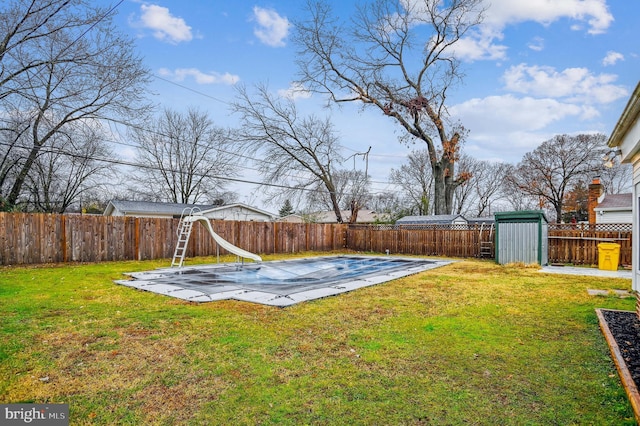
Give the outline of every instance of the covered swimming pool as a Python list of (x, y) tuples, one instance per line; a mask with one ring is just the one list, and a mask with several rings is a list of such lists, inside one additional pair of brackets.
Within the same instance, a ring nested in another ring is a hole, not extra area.
[(127, 274), (133, 279), (115, 281), (119, 284), (194, 302), (207, 302), (219, 300), (232, 299), (282, 307), (305, 301), (334, 295), (385, 282), (449, 264), (451, 261), (428, 259), (407, 258), (388, 256), (329, 256), (257, 263), (200, 265), (180, 268), (167, 268), (144, 272)]

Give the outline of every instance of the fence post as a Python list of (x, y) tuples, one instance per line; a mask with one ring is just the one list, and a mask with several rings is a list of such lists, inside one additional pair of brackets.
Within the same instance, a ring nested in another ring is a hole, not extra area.
[(58, 217), (60, 218), (61, 222), (61, 245), (62, 259), (63, 263), (67, 263), (68, 261), (67, 243), (66, 232), (66, 216), (64, 215), (59, 215)]
[(134, 222), (134, 255), (136, 259), (137, 260), (141, 260), (140, 245), (140, 219), (139, 217), (135, 217)]

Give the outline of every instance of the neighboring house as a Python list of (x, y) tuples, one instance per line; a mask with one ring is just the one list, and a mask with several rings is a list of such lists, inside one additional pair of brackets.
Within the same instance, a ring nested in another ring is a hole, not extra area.
[(470, 222), (462, 216), (463, 215), (457, 215), (431, 215), (409, 216), (402, 217), (396, 221), (396, 225), (447, 225), (451, 224), (456, 225), (466, 225)]
[(289, 214), (291, 215), (284, 216), (276, 219), (276, 221), (280, 222), (297, 223), (304, 223), (305, 221), (304, 217), (301, 216), (296, 214)]
[(108, 203), (103, 214), (105, 216), (124, 216), (147, 217), (180, 218), (182, 214), (194, 208), (209, 219), (246, 221), (271, 221), (276, 217), (273, 214), (250, 206), (239, 203), (221, 206), (198, 204), (189, 204), (156, 202), (113, 200)]
[[(639, 222), (640, 172), (640, 82), (636, 87), (632, 95), (614, 128), (608, 141), (608, 146), (615, 150), (619, 150), (623, 162), (632, 164), (633, 168), (632, 221), (633, 225), (632, 260), (633, 265), (632, 288), (636, 291), (640, 290), (640, 265), (638, 264), (640, 244)], [(638, 308), (640, 308), (640, 299), (638, 303)]]
[[(363, 224), (381, 222), (385, 222), (389, 220), (389, 216), (383, 213), (379, 214), (374, 211), (365, 209), (360, 209), (358, 212), (356, 223)], [(318, 223), (337, 223), (336, 215), (334, 211), (321, 211), (305, 215), (305, 219), (309, 222)], [(351, 216), (351, 210), (342, 210), (341, 215), (344, 223), (349, 223)]]
[(202, 210), (209, 209), (213, 207), (212, 205), (202, 205), (173, 203), (153, 202), (141, 201), (111, 200), (106, 207), (103, 213), (104, 216), (123, 216), (148, 217), (179, 218), (185, 209), (189, 209), (196, 207)]
[(225, 205), (201, 210), (201, 214), (210, 219), (223, 220), (245, 221), (268, 222), (276, 220), (277, 215), (268, 212), (251, 206), (240, 203), (234, 203), (236, 204)]
[(633, 193), (627, 193), (623, 194), (604, 194), (599, 197), (597, 206), (594, 208), (596, 224), (616, 223), (632, 223), (633, 217), (632, 209), (633, 197)]

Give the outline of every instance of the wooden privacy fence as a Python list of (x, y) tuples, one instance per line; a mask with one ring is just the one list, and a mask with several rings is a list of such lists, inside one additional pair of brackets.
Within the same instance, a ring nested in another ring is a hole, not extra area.
[(598, 264), (598, 243), (609, 242), (620, 244), (620, 250), (619, 265), (632, 265), (632, 224), (549, 224), (549, 230), (548, 259), (549, 263), (592, 265)]
[[(178, 219), (11, 213), (0, 213), (0, 265), (157, 259), (172, 257), (177, 239)], [(495, 229), (485, 225), (452, 226), (446, 225), (412, 227), (266, 222), (217, 221), (211, 221), (215, 232), (234, 245), (258, 254), (285, 253), (350, 249), (355, 251), (436, 256), (470, 258), (494, 258)], [(620, 265), (631, 265), (632, 243), (631, 225), (563, 225), (549, 224), (548, 259), (550, 263), (598, 264), (598, 244), (602, 242), (620, 243)], [(217, 246), (205, 228), (198, 223), (193, 229), (187, 252), (187, 257), (217, 254)]]
[(491, 227), (478, 225), (436, 225), (414, 226), (373, 226), (351, 225), (347, 231), (347, 248), (358, 251), (368, 251), (395, 254), (405, 254), (470, 258), (475, 257), (485, 257), (481, 250), (483, 243), (489, 243), (486, 257), (493, 257), (494, 253), (492, 243), (495, 232)]
[[(140, 260), (166, 258), (172, 257), (177, 240), (176, 230), (180, 219), (115, 217), (84, 215), (30, 214), (18, 213), (0, 213), (0, 265), (8, 265), (71, 262), (92, 262), (122, 260)], [(346, 225), (269, 222), (247, 222), (211, 220), (214, 231), (233, 244), (252, 252), (261, 254), (341, 250), (345, 247), (344, 237)], [(205, 228), (198, 223), (194, 228), (188, 245), (187, 256), (216, 255), (217, 246)], [(220, 254), (227, 253), (221, 249)]]

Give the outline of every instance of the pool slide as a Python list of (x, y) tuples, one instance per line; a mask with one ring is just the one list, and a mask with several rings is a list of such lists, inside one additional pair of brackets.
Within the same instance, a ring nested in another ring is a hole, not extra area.
[(260, 256), (242, 249), (232, 244), (220, 236), (216, 233), (214, 231), (209, 220), (204, 216), (196, 214), (192, 214), (183, 218), (184, 221), (188, 221), (192, 222), (201, 221), (205, 225), (212, 237), (218, 245), (227, 251), (240, 257), (245, 258), (251, 259), (257, 262), (261, 262), (262, 258)]

